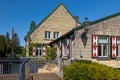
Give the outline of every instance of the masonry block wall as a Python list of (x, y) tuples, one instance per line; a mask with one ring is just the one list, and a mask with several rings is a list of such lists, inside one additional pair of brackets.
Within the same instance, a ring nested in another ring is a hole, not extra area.
[[(101, 60), (92, 58), (92, 35), (101, 35), (116, 36), (120, 36), (120, 16), (118, 16), (105, 20), (101, 21), (88, 27), (89, 29), (87, 34), (87, 38), (88, 38), (86, 47), (84, 47), (83, 43), (80, 36), (81, 36), (84, 31), (84, 28), (76, 31), (75, 34), (75, 44), (73, 54), (75, 54), (75, 56), (77, 59), (81, 59), (79, 58), (84, 59), (88, 59), (93, 61), (96, 62), (107, 65), (112, 67), (119, 68), (120, 68), (120, 60), (118, 59), (112, 59), (110, 58), (105, 60)], [(80, 56), (80, 52), (84, 53), (83, 54), (83, 57), (81, 58)], [(110, 50), (108, 51), (109, 53), (107, 54), (110, 54)]]
[[(53, 39), (53, 32), (60, 32), (60, 36), (61, 36), (80, 24), (75, 21), (75, 19), (73, 19), (73, 18), (70, 14), (65, 8), (62, 4), (61, 6), (60, 6), (51, 14), (49, 15), (51, 16), (46, 17), (48, 18), (43, 21), (45, 22), (41, 22), (43, 23), (30, 35), (31, 41), (31, 42), (36, 43), (48, 43), (52, 41)], [(45, 31), (50, 31), (50, 37), (52, 37), (48, 40), (47, 41), (44, 37), (45, 33)]]

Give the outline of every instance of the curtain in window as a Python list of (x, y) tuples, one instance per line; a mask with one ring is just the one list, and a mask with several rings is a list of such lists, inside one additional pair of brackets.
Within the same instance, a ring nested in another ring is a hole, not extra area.
[(97, 53), (98, 50), (98, 46), (97, 48), (98, 44), (98, 36), (95, 36), (94, 34), (93, 39), (93, 51), (92, 55), (95, 59), (98, 55), (98, 51)]
[(112, 58), (116, 58), (116, 37), (114, 36), (112, 36)]

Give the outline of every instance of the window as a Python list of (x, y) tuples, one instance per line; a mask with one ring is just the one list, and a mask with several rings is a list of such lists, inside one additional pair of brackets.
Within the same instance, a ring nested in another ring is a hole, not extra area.
[(50, 39), (50, 31), (45, 31), (45, 39)]
[(120, 37), (117, 37), (117, 57), (120, 57)]
[(108, 45), (109, 41), (108, 40), (108, 36), (93, 36), (93, 49), (92, 47), (93, 51), (93, 54), (92, 52), (93, 57), (108, 57)]
[[(105, 57), (102, 59), (108, 59), (108, 57), (113, 59), (117, 59), (115, 58), (120, 59), (120, 35), (119, 37), (117, 36), (99, 36), (95, 35), (91, 38), (93, 39), (92, 50), (92, 56), (93, 58), (97, 58), (98, 56), (98, 58)], [(109, 43), (110, 42), (112, 43)]]
[(98, 39), (98, 57), (107, 57), (108, 55), (108, 37), (106, 36), (99, 36)]
[(67, 47), (66, 49), (67, 44), (66, 40), (63, 40), (63, 56), (67, 56)]
[(57, 39), (59, 36), (59, 32), (54, 32), (54, 39)]

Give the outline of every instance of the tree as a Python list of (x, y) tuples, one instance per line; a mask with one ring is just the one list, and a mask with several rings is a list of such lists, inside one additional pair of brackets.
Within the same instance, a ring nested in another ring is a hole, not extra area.
[(36, 26), (35, 22), (33, 21), (31, 21), (30, 27), (30, 31), (28, 32), (31, 32)]
[(10, 39), (8, 31), (5, 36), (6, 46), (6, 54), (11, 53), (11, 40)]
[(5, 57), (6, 55), (6, 44), (5, 37), (2, 35), (0, 35), (0, 57)]
[(16, 32), (14, 35), (14, 49), (16, 53), (21, 53), (23, 51), (21, 49), (19, 37), (18, 36)]

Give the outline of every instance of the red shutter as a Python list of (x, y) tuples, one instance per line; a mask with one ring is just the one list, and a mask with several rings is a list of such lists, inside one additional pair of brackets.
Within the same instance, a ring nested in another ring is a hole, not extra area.
[(112, 58), (116, 58), (116, 37), (114, 36), (112, 36)]
[(67, 40), (67, 57), (70, 57), (70, 39), (69, 38), (65, 40)]
[(61, 58), (62, 56), (62, 41), (60, 39), (59, 44), (59, 54)]
[(95, 59), (98, 55), (98, 46), (97, 48), (98, 44), (98, 36), (93, 36), (93, 51), (92, 55)]
[(46, 48), (47, 47), (43, 46), (43, 51), (42, 56), (46, 56)]
[(36, 47), (33, 47), (33, 52), (32, 54), (35, 58), (36, 54)]

